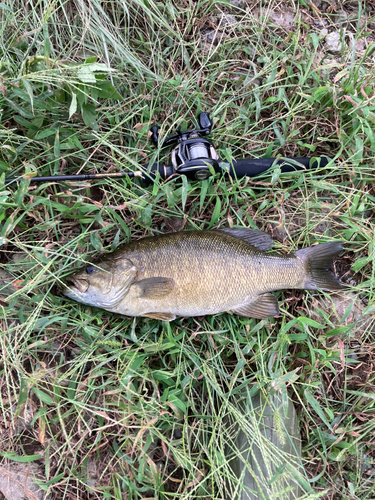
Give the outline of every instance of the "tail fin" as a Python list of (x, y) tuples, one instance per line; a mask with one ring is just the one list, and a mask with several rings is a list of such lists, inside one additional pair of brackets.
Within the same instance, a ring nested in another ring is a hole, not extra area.
[(330, 242), (306, 248), (296, 251), (294, 254), (304, 262), (306, 270), (306, 280), (304, 288), (307, 289), (336, 290), (344, 288), (343, 286), (335, 276), (329, 270), (336, 256), (344, 249), (340, 242)]

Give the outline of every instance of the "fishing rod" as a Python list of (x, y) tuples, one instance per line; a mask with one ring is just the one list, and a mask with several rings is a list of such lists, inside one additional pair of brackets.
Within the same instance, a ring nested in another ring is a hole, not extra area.
[(34, 177), (29, 173), (19, 177), (5, 179), (5, 184), (19, 182), (25, 178), (31, 178), (31, 182), (56, 182), (89, 180), (94, 179), (139, 178), (142, 184), (148, 185), (153, 183), (158, 173), (163, 180), (176, 176), (184, 175), (193, 180), (205, 180), (212, 174), (212, 170), (218, 173), (226, 173), (235, 178), (250, 177), (258, 176), (274, 166), (280, 167), (281, 172), (289, 172), (324, 167), (333, 159), (325, 156), (314, 159), (307, 157), (285, 158), (252, 158), (235, 160), (231, 163), (220, 160), (215, 148), (207, 139), (203, 138), (211, 132), (212, 126), (209, 113), (201, 112), (198, 116), (198, 128), (184, 131), (179, 130), (159, 144), (159, 133), (160, 127), (156, 126), (151, 127), (151, 139), (155, 146), (162, 148), (168, 147), (173, 148), (171, 152), (171, 165), (164, 165), (159, 163), (145, 164), (137, 171), (126, 171), (113, 173), (58, 175)]

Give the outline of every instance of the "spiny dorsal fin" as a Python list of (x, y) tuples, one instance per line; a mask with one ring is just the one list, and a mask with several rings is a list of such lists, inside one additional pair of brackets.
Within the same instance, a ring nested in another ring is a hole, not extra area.
[(269, 250), (273, 246), (273, 241), (271, 237), (266, 233), (260, 230), (255, 229), (243, 228), (224, 228), (218, 230), (236, 238), (242, 239), (256, 248), (263, 251)]
[(144, 279), (135, 283), (134, 286), (136, 286), (138, 290), (138, 298), (155, 299), (163, 297), (169, 294), (173, 290), (174, 286), (174, 280), (169, 278), (163, 277), (153, 277), (151, 278)]
[(238, 315), (260, 319), (277, 316), (279, 313), (278, 304), (277, 300), (275, 296), (269, 293), (266, 293), (259, 296), (247, 304), (240, 306), (235, 309), (231, 310), (231, 312)]
[(175, 314), (169, 313), (163, 313), (152, 312), (144, 314), (143, 313), (142, 317), (146, 317), (159, 320), (166, 321), (171, 321), (175, 319), (176, 318)]

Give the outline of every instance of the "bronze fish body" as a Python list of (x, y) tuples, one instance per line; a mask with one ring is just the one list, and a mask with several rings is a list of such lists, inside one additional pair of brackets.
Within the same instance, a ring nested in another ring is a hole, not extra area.
[(230, 312), (248, 317), (263, 318), (279, 315), (277, 299), (269, 292), (287, 288), (333, 290), (342, 288), (336, 277), (328, 270), (336, 256), (342, 249), (341, 242), (330, 242), (309, 247), (285, 256), (280, 256), (266, 252), (272, 245), (272, 239), (262, 231), (243, 228), (206, 231), (186, 231), (143, 238), (120, 247), (113, 253), (105, 256), (95, 265), (68, 278), (71, 285), (64, 290), (65, 295), (79, 302), (128, 316), (143, 316), (170, 321), (179, 316), (187, 317)]

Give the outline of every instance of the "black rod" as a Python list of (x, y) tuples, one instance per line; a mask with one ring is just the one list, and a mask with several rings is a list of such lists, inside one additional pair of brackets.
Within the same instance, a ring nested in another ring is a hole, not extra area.
[(142, 173), (140, 172), (134, 172), (128, 171), (130, 172), (105, 173), (95, 174), (57, 175), (49, 176), (33, 177), (29, 173), (17, 178), (11, 178), (5, 179), (5, 185), (13, 182), (19, 182), (26, 178), (30, 175), (30, 182), (50, 182), (73, 181), (78, 181), (95, 179), (106, 178), (141, 177)]

